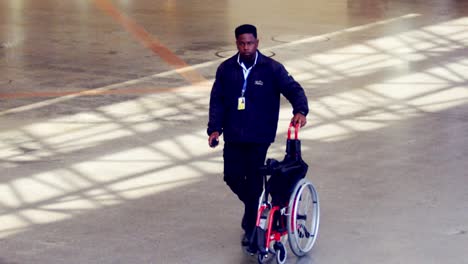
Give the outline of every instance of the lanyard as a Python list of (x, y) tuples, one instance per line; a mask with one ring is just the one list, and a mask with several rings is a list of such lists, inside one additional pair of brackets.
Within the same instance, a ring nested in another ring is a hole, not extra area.
[(242, 67), (244, 78), (244, 82), (243, 84), (241, 97), (244, 97), (247, 86), (247, 82), (248, 76), (250, 73), (253, 67), (256, 63), (257, 62), (258, 52), (256, 52), (255, 59), (255, 60), (252, 66), (247, 69), (245, 65), (243, 65), (245, 64), (240, 62), (240, 55), (238, 55), (238, 59), (237, 60), (238, 64)]
[(241, 65), (243, 69), (244, 79), (244, 81), (242, 90), (241, 97), (245, 97), (244, 96), (247, 86), (247, 79), (249, 74), (250, 74), (252, 67), (252, 66), (248, 69), (245, 68), (244, 64)]

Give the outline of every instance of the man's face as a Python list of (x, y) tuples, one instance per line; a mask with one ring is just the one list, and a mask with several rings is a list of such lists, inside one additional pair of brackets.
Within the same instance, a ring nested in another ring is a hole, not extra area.
[(247, 34), (243, 34), (239, 35), (236, 41), (237, 48), (239, 52), (241, 57), (245, 59), (251, 59), (255, 58), (255, 56), (259, 41), (255, 38), (253, 34), (249, 33), (245, 33)]

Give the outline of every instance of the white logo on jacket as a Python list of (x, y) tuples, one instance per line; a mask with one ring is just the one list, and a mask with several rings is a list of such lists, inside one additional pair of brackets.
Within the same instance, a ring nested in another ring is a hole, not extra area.
[(259, 80), (256, 80), (255, 83), (255, 85), (263, 86), (263, 81)]

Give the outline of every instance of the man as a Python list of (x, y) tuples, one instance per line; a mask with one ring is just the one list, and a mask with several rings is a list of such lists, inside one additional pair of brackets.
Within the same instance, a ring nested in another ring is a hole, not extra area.
[(248, 245), (250, 237), (255, 227), (258, 201), (263, 189), (263, 178), (258, 172), (258, 168), (264, 165), (268, 148), (275, 138), (278, 124), (281, 94), (285, 96), (293, 107), (293, 116), (291, 121), (295, 124), (299, 123), (301, 127), (305, 125), (308, 112), (308, 103), (303, 89), (288, 73), (282, 64), (264, 55), (257, 50), (259, 42), (255, 26), (246, 24), (240, 26), (235, 29), (236, 42), (238, 53), (225, 61), (218, 67), (210, 98), (209, 118), (207, 132), (209, 136), (208, 142), (211, 147), (216, 147), (221, 134), (224, 134), (224, 181), (244, 204), (244, 214), (241, 225), (245, 232), (242, 242), (244, 246)]

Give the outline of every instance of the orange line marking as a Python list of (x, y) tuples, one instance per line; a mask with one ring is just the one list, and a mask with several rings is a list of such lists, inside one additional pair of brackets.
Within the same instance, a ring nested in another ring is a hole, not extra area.
[(195, 70), (190, 68), (192, 67), (186, 63), (172, 52), (160, 42), (156, 39), (141, 26), (121, 12), (108, 0), (94, 0), (95, 3), (100, 9), (108, 14), (118, 22), (130, 33), (146, 47), (150, 49), (157, 54), (166, 62), (177, 69), (187, 68), (190, 70), (184, 71), (176, 71), (189, 82), (194, 83), (205, 81), (207, 80)]
[[(180, 74), (185, 80), (189, 81), (192, 85), (207, 82), (207, 79), (202, 76), (192, 67), (182, 60), (156, 39), (149, 34), (146, 30), (124, 14), (119, 11), (109, 0), (94, 0), (94, 3), (104, 12), (108, 14), (118, 22), (142, 44), (162, 58), (165, 62), (174, 67), (176, 72)], [(133, 88), (115, 89), (103, 90), (97, 89), (60, 92), (29, 92), (7, 93), (0, 93), (0, 99), (4, 99), (39, 98), (50, 98), (73, 95), (82, 96), (110, 95), (127, 94), (150, 94), (166, 92), (181, 91), (188, 87), (164, 88), (156, 88)], [(206, 89), (204, 85), (200, 86), (190, 87), (191, 91), (199, 89)]]
[(167, 92), (184, 91), (188, 88), (192, 91), (199, 90), (206, 90), (210, 87), (206, 85), (202, 85), (200, 86), (181, 87), (165, 88), (123, 88), (119, 88), (107, 90), (80, 90), (76, 91), (56, 92), (30, 92), (8, 93), (0, 93), (0, 99), (12, 99), (37, 98), (49, 98), (65, 96), (71, 95), (86, 96), (112, 95), (116, 95), (149, 94), (154, 94)]
[(115, 94), (148, 94), (162, 92), (170, 91), (170, 88), (165, 88), (161, 89), (152, 89), (154, 90), (146, 89), (130, 89), (108, 90), (102, 90), (104, 91), (94, 90), (71, 91), (63, 92), (33, 92), (11, 93), (6, 93), (0, 94), (0, 99), (7, 99), (42, 98), (49, 98), (65, 96), (71, 95), (88, 96), (106, 95)]

